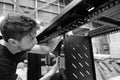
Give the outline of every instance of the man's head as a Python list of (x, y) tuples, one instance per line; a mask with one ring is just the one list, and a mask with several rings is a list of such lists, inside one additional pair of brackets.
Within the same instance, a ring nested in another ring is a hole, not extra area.
[(31, 18), (24, 15), (16, 14), (8, 14), (5, 18), (1, 23), (0, 25), (2, 36), (5, 41), (6, 42), (13, 47), (17, 48), (17, 49), (22, 51), (24, 50), (28, 50), (32, 48), (37, 42), (35, 35), (36, 35), (36, 30), (39, 28), (38, 25), (34, 20), (34, 19)]

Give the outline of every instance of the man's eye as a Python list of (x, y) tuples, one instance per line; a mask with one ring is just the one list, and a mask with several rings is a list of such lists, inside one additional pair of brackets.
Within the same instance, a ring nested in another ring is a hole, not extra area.
[(34, 37), (32, 37), (31, 40), (32, 42), (34, 39)]

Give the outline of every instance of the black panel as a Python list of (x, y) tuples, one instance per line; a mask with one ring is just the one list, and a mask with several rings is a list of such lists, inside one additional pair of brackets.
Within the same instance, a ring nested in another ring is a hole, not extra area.
[(27, 76), (27, 80), (38, 80), (41, 76), (41, 55), (35, 54), (30, 53), (29, 55), (28, 53), (28, 67)]
[(96, 80), (95, 75), (94, 63), (93, 58), (92, 48), (91, 43), (88, 37), (80, 36), (73, 36), (69, 37), (66, 37), (65, 42), (65, 53), (66, 69), (66, 75), (68, 79), (69, 80)]

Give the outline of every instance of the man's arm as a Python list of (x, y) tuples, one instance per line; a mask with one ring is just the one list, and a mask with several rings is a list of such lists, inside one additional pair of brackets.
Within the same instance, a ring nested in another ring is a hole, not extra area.
[(59, 59), (61, 58), (57, 57), (56, 60), (56, 62), (49, 72), (46, 74), (41, 78), (38, 80), (48, 80), (55, 74), (59, 67)]
[(59, 36), (53, 39), (49, 42), (48, 43), (38, 44), (34, 46), (30, 52), (31, 53), (44, 54), (52, 52), (56, 47), (61, 40), (62, 36)]

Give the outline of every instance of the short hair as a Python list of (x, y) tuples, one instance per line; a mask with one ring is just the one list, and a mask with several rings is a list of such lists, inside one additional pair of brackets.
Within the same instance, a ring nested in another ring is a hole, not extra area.
[(8, 14), (1, 23), (0, 26), (1, 33), (3, 38), (7, 43), (10, 38), (15, 39), (19, 41), (26, 35), (31, 33), (30, 32), (34, 29), (39, 27), (38, 26), (38, 25), (34, 19), (25, 15), (17, 14)]

